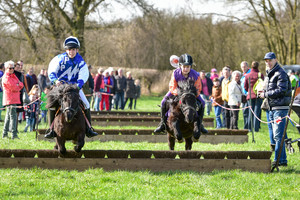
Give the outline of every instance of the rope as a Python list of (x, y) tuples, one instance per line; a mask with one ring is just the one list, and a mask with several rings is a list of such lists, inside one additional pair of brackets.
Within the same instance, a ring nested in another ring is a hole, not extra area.
[[(25, 108), (27, 106), (32, 104), (37, 101), (41, 99), (41, 97), (40, 97), (35, 100), (29, 103), (22, 106), (13, 106), (9, 105), (5, 107), (18, 108), (23, 108), (21, 107)], [(5, 108), (0, 108), (0, 110), (5, 110)]]
[[(280, 117), (274, 120), (267, 122), (260, 119), (255, 113), (252, 108), (252, 106), (248, 106), (243, 108), (235, 109), (233, 109), (227, 108), (223, 106), (218, 103), (212, 98), (212, 101), (222, 108), (226, 109), (227, 110), (243, 110), (249, 108), (252, 113), (256, 119), (263, 123), (267, 124), (271, 123), (275, 123), (274, 122), (278, 124), (281, 122), (282, 122), (283, 119), (287, 118), (291, 120), (293, 122), (298, 126), (300, 124), (298, 124), (288, 116), (288, 115), (284, 117)], [(219, 114), (218, 118), (220, 116)]]

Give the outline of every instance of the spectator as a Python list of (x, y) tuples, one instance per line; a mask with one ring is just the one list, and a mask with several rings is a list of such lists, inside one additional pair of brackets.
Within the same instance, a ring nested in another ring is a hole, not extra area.
[(109, 74), (108, 70), (105, 70), (104, 73), (104, 79), (103, 77), (104, 83), (104, 88), (101, 101), (100, 104), (100, 109), (101, 111), (104, 110), (104, 105), (105, 103), (105, 107), (108, 112), (109, 108), (109, 100), (110, 90), (112, 87)]
[(211, 71), (211, 73), (210, 78), (212, 82), (214, 79), (215, 78), (219, 78), (219, 76), (218, 76), (216, 68), (212, 68)]
[(51, 86), (51, 82), (48, 76), (48, 72), (45, 68), (44, 73), (45, 78), (46, 76), (46, 84), (47, 86)]
[(114, 70), (113, 67), (109, 67), (108, 69), (111, 82), (111, 84), (113, 87), (111, 89), (111, 94), (113, 94), (109, 96), (109, 105), (110, 103), (109, 110), (111, 110), (113, 106), (113, 104), (115, 102), (113, 102), (115, 95), (116, 84), (114, 83), (116, 83), (114, 74)]
[(104, 68), (100, 68), (99, 67), (98, 72), (94, 80), (94, 94), (95, 98), (94, 103), (94, 109), (95, 111), (99, 111), (99, 107), (102, 95), (101, 92), (102, 94), (104, 87), (104, 83), (103, 76), (102, 74), (104, 70), (102, 69)]
[(3, 96), (2, 83), (2, 78), (4, 74), (3, 69), (4, 71), (4, 63), (1, 63), (0, 68), (0, 122), (4, 121), (2, 119), (1, 113), (3, 108), (2, 101)]
[(203, 70), (201, 71), (200, 72), (200, 76), (202, 87), (201, 93), (200, 94), (202, 98), (206, 103), (206, 112), (208, 116), (210, 115), (211, 107), (211, 101), (209, 99), (212, 93), (212, 89), (213, 83), (211, 79), (205, 76), (205, 71)]
[(47, 85), (47, 81), (46, 83), (47, 79), (46, 81), (45, 70), (43, 69), (41, 69), (40, 73), (37, 78), (38, 82), (37, 80), (38, 84), (40, 93), (42, 93), (46, 87)]
[(128, 107), (131, 111), (132, 108), (133, 98), (135, 98), (135, 88), (134, 79), (132, 77), (131, 72), (127, 72), (126, 75), (127, 75), (126, 82), (127, 87), (126, 88), (125, 95), (125, 99), (124, 108), (127, 102), (129, 98), (130, 101)]
[[(246, 61), (242, 61), (241, 64), (240, 64), (243, 75), (241, 79), (241, 85), (243, 93), (243, 95), (247, 96), (248, 94), (248, 93), (244, 86), (246, 81), (248, 82), (249, 81), (245, 78), (246, 74), (249, 74), (251, 70), (249, 69), (249, 65)], [(247, 108), (248, 109), (243, 109), (243, 115), (244, 125), (244, 129), (249, 129), (248, 120), (249, 122), (249, 109)], [(242, 102), (242, 108), (245, 108), (249, 106), (248, 101), (245, 103)]]
[(39, 94), (39, 87), (36, 83), (36, 85), (34, 85), (28, 95), (31, 102), (31, 104), (28, 104), (25, 109), (26, 122), (26, 126), (25, 127), (24, 132), (28, 132), (27, 131), (29, 127), (30, 132), (34, 130), (36, 118), (38, 113), (38, 108), (39, 100), (38, 102)]
[[(116, 88), (115, 92), (116, 96), (115, 103), (115, 109), (118, 110), (118, 108), (124, 110), (124, 93), (127, 86), (126, 83), (126, 79), (123, 75), (123, 69), (121, 68), (119, 69), (118, 70), (118, 74), (119, 75), (115, 76), (116, 84)], [(121, 104), (119, 108), (119, 103)]]
[(140, 98), (141, 92), (141, 88), (140, 81), (141, 80), (137, 79), (135, 81), (135, 94), (134, 105), (134, 109), (136, 109), (136, 107), (137, 99)]
[(291, 82), (292, 89), (294, 90), (294, 89), (296, 85), (297, 81), (299, 81), (299, 77), (296, 75), (294, 70), (291, 70), (289, 74), (289, 78)]
[[(24, 87), (21, 91), (20, 94), (20, 104), (17, 105), (16, 111), (18, 116), (17, 126), (18, 128), (18, 123), (21, 123), (23, 118), (24, 119), (25, 119), (25, 115), (23, 105), (26, 102), (23, 102), (23, 96), (25, 92), (28, 93), (28, 86), (26, 76), (23, 72), (22, 67), (24, 62), (20, 61), (15, 65), (14, 73), (17, 77), (19, 80), (19, 81), (23, 83)], [(24, 118), (23, 116), (24, 113)]]
[[(267, 85), (267, 89), (258, 92), (260, 98), (267, 98), (269, 106), (269, 117), (272, 122), (273, 136), (276, 144), (275, 147), (275, 152), (274, 161), (271, 166), (275, 166), (279, 152), (280, 147), (285, 125), (286, 120), (285, 116), (287, 116), (288, 112), (289, 105), (291, 101), (291, 96), (292, 92), (291, 83), (288, 76), (282, 67), (277, 62), (276, 56), (273, 52), (269, 52), (265, 54), (264, 60), (268, 68), (266, 73), (268, 80)], [(283, 142), (283, 147), (280, 155), (279, 162), (279, 166), (287, 166), (287, 159), (286, 154), (285, 145)], [(280, 122), (276, 123), (277, 120), (280, 120)]]
[(222, 107), (218, 105), (223, 105), (224, 103), (224, 101), (222, 99), (222, 89), (220, 84), (220, 80), (218, 78), (214, 78), (213, 81), (212, 95), (211, 96), (214, 100), (212, 104), (212, 105), (214, 108), (214, 110), (216, 118), (216, 127), (217, 129), (222, 128), (222, 123), (221, 118), (220, 116), (222, 111)]
[[(231, 81), (230, 72), (231, 71), (229, 66), (225, 66), (222, 71), (224, 78), (222, 80), (222, 99), (224, 102), (224, 107), (229, 109), (231, 107), (228, 105), (229, 97), (228, 88)], [(224, 111), (224, 116), (225, 114), (223, 121), (224, 119), (224, 124), (227, 129), (230, 129), (230, 111), (226, 109)]]
[(47, 121), (47, 113), (48, 109), (46, 108), (47, 102), (47, 95), (49, 91), (50, 87), (51, 86), (47, 86), (41, 94), (41, 103), (40, 107), (41, 113), (41, 118), (39, 120), (39, 124), (42, 120), (43, 119), (44, 119), (44, 123), (48, 122)]
[(24, 86), (22, 82), (18, 79), (14, 73), (14, 62), (12, 61), (8, 61), (4, 63), (5, 69), (5, 73), (2, 79), (3, 95), (3, 105), (6, 106), (6, 113), (4, 125), (3, 130), (3, 138), (9, 137), (8, 136), (9, 129), (12, 133), (12, 139), (18, 139), (17, 122), (17, 118), (16, 105), (21, 103), (20, 102), (20, 92)]
[[(254, 85), (260, 76), (263, 80), (264, 78), (263, 74), (261, 74), (258, 68), (259, 67), (259, 63), (257, 61), (253, 61), (251, 67), (252, 68), (250, 73), (246, 74), (245, 79), (246, 80), (248, 80), (248, 81), (245, 81), (244, 88), (248, 93), (247, 97), (248, 103), (251, 107), (254, 112), (255, 115), (260, 119), (261, 119), (261, 111), (262, 99), (257, 96), (254, 91), (253, 88)], [(249, 131), (252, 131), (251, 119), (253, 121), (253, 125), (255, 133), (256, 132), (258, 132), (260, 127), (260, 121), (256, 118), (254, 117), (253, 113), (249, 110), (248, 124), (249, 126), (248, 127)], [(251, 92), (249, 92), (249, 78), (250, 78), (250, 84)], [(250, 94), (251, 96), (251, 104), (250, 101)]]
[(28, 90), (31, 91), (32, 86), (33, 86), (35, 81), (32, 75), (33, 75), (33, 70), (34, 69), (30, 68), (27, 73), (26, 75), (26, 79), (28, 87)]
[(234, 71), (232, 74), (232, 79), (228, 87), (228, 95), (229, 97), (228, 104), (230, 107), (230, 129), (238, 129), (238, 120), (239, 110), (233, 110), (240, 108), (242, 96), (242, 89), (240, 85), (241, 72), (237, 71)]

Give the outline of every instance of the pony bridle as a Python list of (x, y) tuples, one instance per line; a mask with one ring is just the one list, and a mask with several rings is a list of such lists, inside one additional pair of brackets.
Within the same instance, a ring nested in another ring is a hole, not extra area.
[(179, 102), (182, 112), (184, 112), (189, 109), (193, 110), (193, 111), (197, 112), (196, 108), (192, 106), (186, 105), (188, 106), (182, 106), (181, 99), (182, 99), (187, 95), (193, 95), (196, 99), (196, 95), (194, 93), (188, 92), (190, 93), (183, 93), (180, 98), (179, 101)]
[[(79, 106), (75, 109), (71, 107), (69, 107), (63, 108), (62, 106), (63, 110), (62, 108), (64, 114), (66, 111), (70, 111), (74, 112), (74, 115), (77, 113)], [(63, 94), (65, 95), (71, 93), (69, 92), (67, 93)], [(78, 98), (79, 100), (79, 96), (78, 94)]]

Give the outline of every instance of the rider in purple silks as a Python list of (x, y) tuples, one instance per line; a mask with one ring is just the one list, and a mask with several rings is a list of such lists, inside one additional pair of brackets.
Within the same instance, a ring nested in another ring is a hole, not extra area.
[(178, 81), (180, 81), (190, 79), (194, 80), (194, 84), (197, 90), (197, 99), (200, 103), (201, 104), (200, 108), (198, 112), (198, 116), (200, 119), (201, 124), (199, 128), (202, 133), (207, 133), (208, 131), (203, 127), (202, 123), (204, 112), (205, 103), (203, 99), (201, 98), (200, 94), (202, 87), (200, 78), (199, 73), (190, 67), (194, 64), (193, 63), (192, 57), (188, 54), (184, 54), (180, 56), (179, 60), (179, 64), (180, 64), (178, 68), (174, 70), (170, 81), (169, 84), (169, 92), (166, 94), (161, 103), (161, 121), (158, 126), (154, 131), (156, 133), (162, 132), (166, 130), (167, 116), (166, 114), (168, 110), (166, 104), (167, 104), (166, 100), (171, 97), (173, 96), (177, 96), (177, 85)]

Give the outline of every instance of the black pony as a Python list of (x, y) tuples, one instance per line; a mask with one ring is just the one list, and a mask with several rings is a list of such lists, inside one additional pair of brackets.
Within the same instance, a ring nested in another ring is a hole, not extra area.
[(199, 106), (196, 98), (197, 94), (197, 90), (194, 85), (194, 80), (189, 79), (185, 81), (179, 81), (178, 84), (177, 91), (178, 95), (175, 99), (169, 100), (170, 111), (170, 115), (168, 119), (167, 124), (168, 142), (170, 150), (174, 150), (175, 143), (175, 139), (177, 139), (179, 143), (183, 142), (183, 137), (185, 140), (185, 150), (191, 150), (193, 141), (198, 141), (201, 134), (200, 127), (201, 123), (199, 119), (197, 110), (199, 110)]
[(79, 95), (79, 90), (76, 84), (63, 84), (59, 86), (52, 88), (47, 95), (47, 108), (56, 109), (57, 111), (55, 118), (53, 122), (54, 127), (53, 128), (57, 135), (56, 140), (56, 145), (53, 147), (63, 154), (66, 152), (65, 144), (66, 140), (73, 140), (73, 144), (78, 144), (74, 148), (75, 152), (80, 152), (85, 143), (84, 138), (85, 140), (85, 135), (86, 127), (85, 118), (81, 108), (82, 104)]

